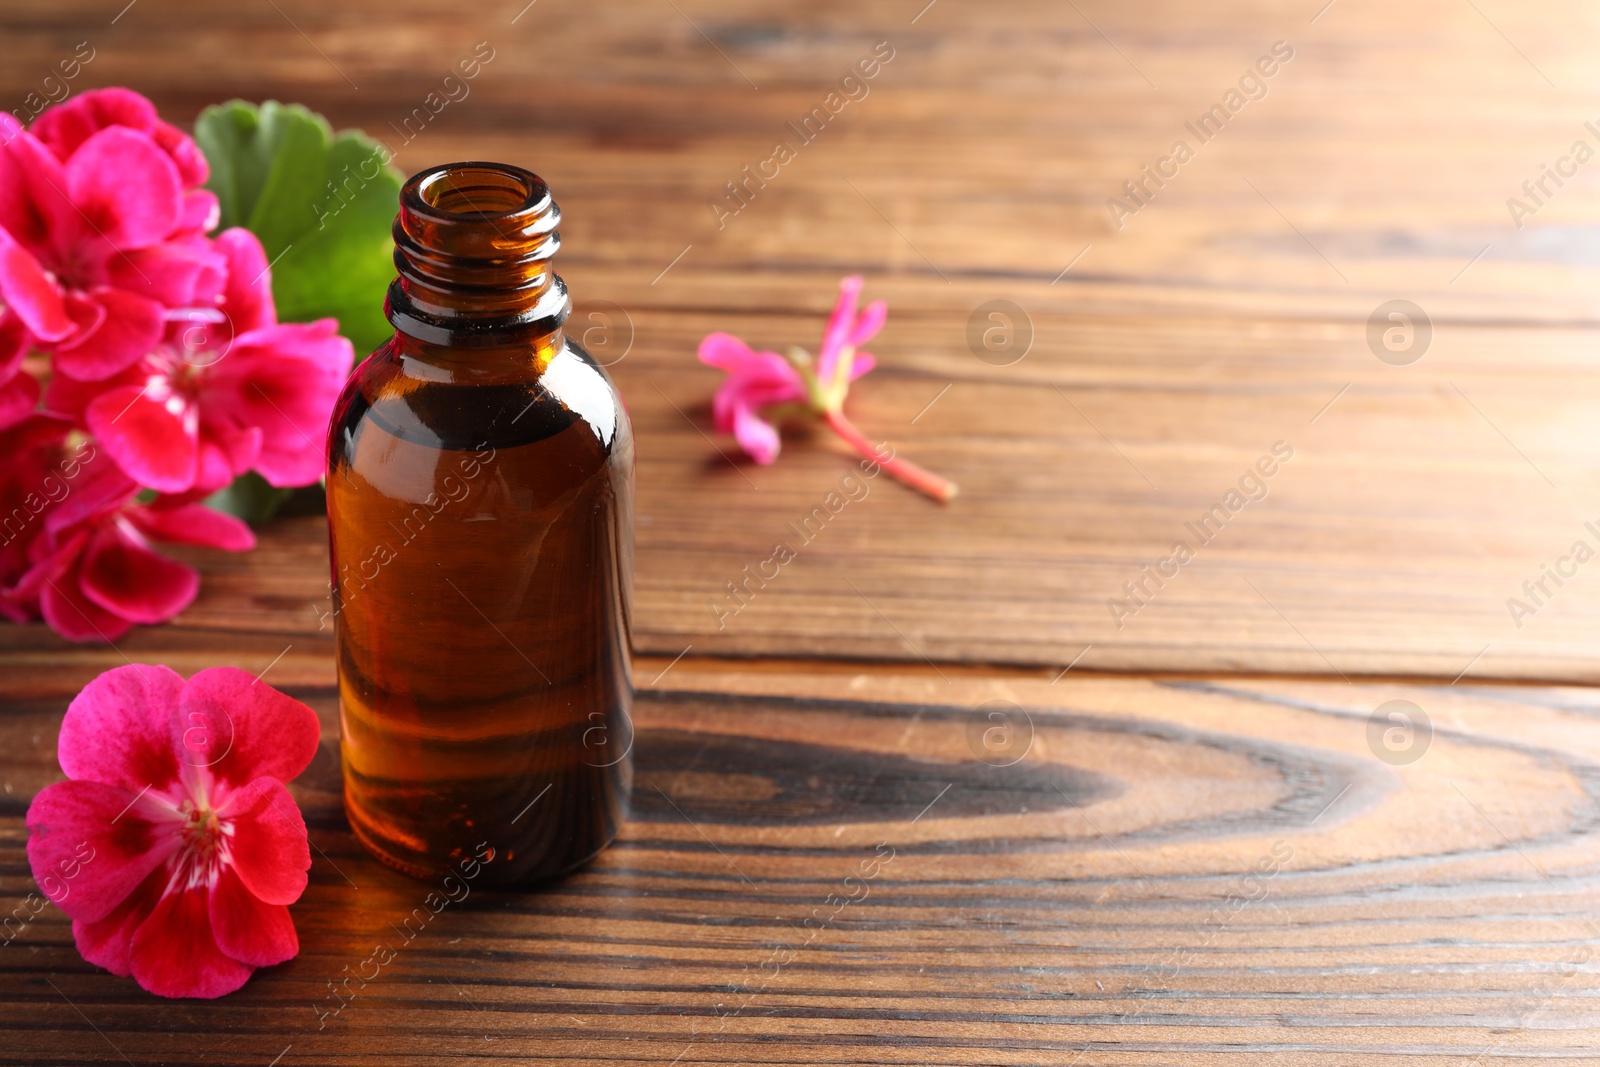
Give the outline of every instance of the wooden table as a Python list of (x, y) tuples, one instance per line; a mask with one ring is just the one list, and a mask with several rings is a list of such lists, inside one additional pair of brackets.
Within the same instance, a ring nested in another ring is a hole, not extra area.
[[(58, 775), (52, 745), (66, 702), (95, 673), (129, 659), (193, 670), (236, 663), (313, 705), (324, 720), (324, 749), (296, 787), (318, 853), (296, 920), (303, 951), (219, 1003), (162, 1002), (80, 960), (62, 915), (46, 909), (0, 952), (0, 1063), (448, 1064), (493, 1062), (1456, 1065), (1541, 1059), (1595, 1063), (1600, 743), (1600, 576), (1581, 569), (1520, 621), (1506, 605), (1600, 521), (1600, 463), (1591, 444), (1600, 398), (1600, 163), (1588, 162), (1516, 220), (1506, 201), (1598, 133), (1592, 6), (1480, 0), (1177, 3), (875, 0), (819, 6), (672, 0), (228, 5), (19, 0), (0, 14), (0, 92), (15, 102), (83, 39), (97, 51), (80, 84), (136, 86), (179, 122), (225, 97), (296, 100), (381, 135), (482, 39), (496, 50), (471, 94), (398, 152), (402, 168), (473, 156), (525, 163), (550, 180), (566, 215), (561, 270), (583, 306), (620, 304), (627, 355), (613, 367), (638, 431), (638, 778), (633, 821), (595, 866), (538, 894), (480, 893), (450, 909), (335, 1015), (329, 990), (427, 890), (361, 853), (340, 813), (331, 632), (317, 629), (327, 564), (319, 517), (277, 519), (250, 556), (190, 555), (206, 574), (202, 598), (178, 620), (105, 647), (72, 647), (39, 628), (0, 628), (0, 891), (8, 907), (33, 889), (23, 851), (27, 800)], [(961, 498), (941, 508), (880, 479), (735, 616), (718, 618), (723, 589), (838, 484), (850, 461), (832, 439), (792, 434), (776, 467), (747, 466), (708, 427), (715, 374), (693, 362), (696, 341), (718, 327), (768, 347), (815, 344), (838, 277), (857, 270), (892, 307), (874, 371), (850, 402), (863, 430), (961, 483)], [(895, 52), (869, 89), (722, 225), (708, 203), (881, 41)], [(1202, 546), (1186, 531), (1281, 441), (1294, 455)], [(1208, 140), (1188, 130), (1282, 40), (1292, 51)], [(1011, 301), (1017, 341), (1000, 356), (968, 344), (995, 301)], [(1411, 348), (1384, 348), (1385, 306), (1401, 299), (1421, 308)], [(1134, 602), (1125, 591), (1183, 539), (1196, 558)], [(1171, 175), (1144, 205), (1106, 206), (1148, 164)], [(1389, 701), (1410, 701), (1417, 730), (1390, 730)], [(1183, 138), (1194, 158), (1162, 164)]]

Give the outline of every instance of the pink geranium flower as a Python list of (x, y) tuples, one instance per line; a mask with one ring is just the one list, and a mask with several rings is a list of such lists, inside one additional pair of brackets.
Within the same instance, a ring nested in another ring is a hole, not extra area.
[(134, 366), (105, 382), (53, 381), (45, 399), (48, 409), (78, 417), (122, 469), (145, 486), (168, 493), (216, 491), (252, 468), (277, 487), (309, 485), (321, 476), (325, 463), (323, 434), (354, 358), (353, 348), (332, 318), (303, 324), (277, 324), (267, 259), (258, 238), (237, 227), (218, 234), (213, 245), (225, 262), (225, 284), (208, 308), (196, 308), (188, 319), (172, 321), (157, 345)]
[[(193, 140), (177, 128), (161, 120), (153, 103), (141, 95), (127, 88), (113, 87), (83, 92), (70, 100), (46, 109), (30, 127), (30, 132), (64, 163), (93, 135), (108, 127), (120, 126), (148, 136), (172, 161), (185, 188), (192, 189), (204, 184), (210, 175), (208, 162)], [(214, 202), (215, 198), (208, 192), (204, 194)]]
[(875, 367), (874, 356), (858, 349), (880, 331), (887, 317), (886, 303), (881, 298), (856, 311), (864, 279), (855, 274), (841, 280), (840, 295), (829, 319), (815, 366), (804, 349), (790, 348), (787, 358), (775, 352), (752, 350), (743, 340), (722, 331), (709, 334), (700, 343), (698, 354), (700, 361), (728, 372), (713, 399), (713, 415), (717, 431), (733, 434), (743, 450), (763, 466), (774, 462), (781, 448), (775, 421), (798, 416), (819, 417), (863, 456), (907, 484), (939, 500), (948, 502), (956, 493), (956, 485), (908, 461), (895, 457), (883, 458), (864, 435), (844, 416), (842, 408), (851, 383)]
[(244, 524), (195, 503), (252, 470), (279, 488), (313, 484), (323, 472), (326, 425), (355, 355), (332, 318), (304, 324), (278, 324), (267, 261), (259, 240), (243, 229), (210, 236), (219, 219), (218, 198), (203, 187), (210, 166), (193, 139), (160, 118), (149, 100), (124, 88), (89, 91), (47, 110), (25, 131), (9, 114), (0, 114), (0, 615), (20, 622), (41, 618), (71, 640), (114, 640), (135, 624), (165, 622), (193, 602), (199, 581), (196, 571), (153, 550), (158, 541), (239, 550), (255, 541)]
[(320, 730), (315, 712), (240, 670), (225, 667), (202, 670), (187, 681), (165, 666), (127, 665), (101, 674), (74, 699), (64, 716), (57, 757), (69, 780), (48, 786), (35, 797), (27, 813), (29, 864), (38, 883), (56, 886), (51, 898), (71, 918), (75, 943), (84, 958), (161, 996), (215, 998), (240, 988), (256, 967), (279, 964), (298, 953), (298, 940), (287, 905), (301, 897), (311, 861), (305, 822), (285, 784), (303, 771), (317, 750)]
[(165, 622), (193, 603), (200, 579), (195, 569), (156, 553), (152, 540), (240, 551), (254, 547), (255, 537), (244, 522), (183, 498), (159, 498), (147, 505), (135, 502), (141, 488), (107, 460), (97, 456), (82, 463), (60, 499), (43, 510), (26, 545), (26, 569), (0, 594), (7, 616), (43, 619), (62, 636), (75, 641), (114, 641), (134, 625)]
[(166, 308), (179, 309), (191, 304), (210, 302), (220, 287), (225, 262), (204, 236), (217, 225), (221, 213), (217, 195), (202, 187), (210, 173), (209, 163), (191, 137), (160, 119), (154, 105), (143, 96), (123, 87), (87, 91), (43, 112), (27, 130), (65, 164), (100, 130), (117, 127), (143, 135), (172, 161), (183, 189), (178, 227), (158, 245), (120, 253), (107, 264), (111, 285), (155, 300)]
[(25, 326), (35, 346), (52, 352), (54, 369), (78, 379), (103, 380), (129, 366), (159, 341), (166, 327), (166, 306), (184, 303), (204, 277), (216, 274), (215, 260), (204, 250), (183, 242), (169, 251), (160, 247), (171, 238), (191, 238), (206, 221), (185, 214), (216, 200), (185, 200), (184, 175), (170, 154), (148, 134), (127, 126), (109, 125), (86, 136), (64, 160), (7, 114), (0, 114), (0, 297)]

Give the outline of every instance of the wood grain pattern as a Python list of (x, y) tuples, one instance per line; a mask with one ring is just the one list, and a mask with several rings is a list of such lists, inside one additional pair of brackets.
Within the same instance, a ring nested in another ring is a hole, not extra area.
[[(1600, 864), (1594, 836), (1600, 743), (1592, 692), (1549, 688), (1413, 686), (1189, 678), (1159, 682), (1069, 675), (1057, 682), (975, 672), (741, 671), (684, 659), (638, 702), (638, 804), (621, 840), (590, 869), (534, 895), (475, 891), (432, 917), (409, 943), (394, 931), (430, 888), (385, 870), (355, 845), (340, 814), (332, 692), (297, 688), (324, 716), (325, 748), (295, 787), (316, 844), (310, 890), (294, 910), (303, 950), (292, 963), (259, 972), (241, 992), (213, 1005), (161, 1002), (80, 961), (59, 912), (41, 913), (0, 954), (7, 1009), (0, 1063), (203, 1062), (221, 1065), (488, 1062), (1090, 1064), (1239, 1062), (1280, 1065), (1455, 1064), (1543, 1058), (1589, 1063), (1599, 1020), (1592, 985)], [(33, 697), (3, 718), (0, 886), (9, 901), (31, 889), (22, 855), (24, 798), (55, 777), (50, 743), (70, 689), (27, 670)], [(1414, 763), (1392, 767), (1368, 749), (1368, 715), (1389, 699), (1412, 699), (1430, 715), (1435, 733)], [(1007, 709), (1027, 749), (972, 745), (995, 708)], [(398, 954), (375, 974), (360, 965), (384, 939)], [(362, 970), (341, 1011), (327, 985)]]
[[(1110, 669), (1232, 670), (1594, 681), (1600, 585), (1581, 575), (1518, 627), (1506, 603), (1600, 518), (1600, 485), (1588, 441), (1596, 407), (1596, 167), (1583, 167), (1517, 229), (1504, 202), (1587, 133), (1595, 75), (1584, 50), (1596, 16), (1574, 3), (1525, 12), (1503, 3), (1336, 4), (1106, 5), (872, 3), (788, 10), (773, 5), (504, 3), (461, 11), (406, 4), (328, 8), (297, 1), (208, 15), (165, 0), (142, 0), (113, 24), (97, 4), (29, 2), (0, 14), (9, 52), (0, 97), (21, 102), (56, 54), (88, 36), (98, 51), (77, 85), (138, 85), (179, 121), (227, 95), (296, 99), (390, 139), (406, 169), (457, 156), (501, 157), (535, 166), (553, 183), (566, 213), (562, 269), (586, 309), (608, 300), (625, 309), (632, 345), (614, 369), (640, 431), (639, 642), (646, 651), (950, 660), (1065, 666), (1092, 644), (1082, 664)], [(795, 432), (776, 468), (730, 465), (731, 439), (711, 439), (706, 403), (718, 377), (691, 358), (704, 332), (727, 327), (762, 345), (815, 344), (837, 276), (854, 269), (893, 306), (875, 372), (850, 403), (865, 431), (961, 482), (960, 502), (942, 510), (884, 483), (846, 510), (735, 619), (712, 606), (835, 488), (851, 462), (831, 439)], [(215, 562), (189, 624), (306, 633), (318, 576), (310, 528), (275, 530), (253, 560)], [(1118, 627), (1106, 602), (1168, 554), (1183, 531), (1279, 439), (1296, 447), (1295, 463), (1135, 617)], [(1120, 231), (1104, 204), (1281, 38), (1296, 57)], [(720, 229), (707, 203), (883, 39), (896, 50), (869, 87)], [(1434, 341), (1420, 363), (1391, 367), (1367, 348), (1367, 319), (1382, 300), (1414, 299), (1433, 317)], [(967, 348), (968, 316), (993, 299), (1013, 300), (1032, 320), (1033, 348), (1014, 366), (989, 366)], [(450, 105), (408, 144), (395, 133), (400, 121), (479, 39), (497, 50), (466, 98)], [(232, 577), (262, 588), (245, 612)]]
[[(430, 888), (382, 868), (355, 845), (339, 809), (331, 631), (318, 627), (327, 571), (319, 519), (279, 519), (250, 555), (186, 554), (206, 575), (201, 599), (177, 621), (104, 647), (72, 647), (38, 627), (0, 627), (0, 903), (14, 909), (34, 890), (23, 852), (27, 800), (58, 775), (51, 745), (68, 699), (96, 673), (127, 661), (249, 668), (318, 708), (325, 744), (296, 790), (317, 849), (309, 892), (294, 908), (303, 951), (217, 1004), (161, 1002), (80, 960), (61, 914), (46, 908), (0, 949), (0, 1063), (273, 1065), (478, 1063), (1219, 1065), (1467, 1067), (1509, 1061), (1595, 1062), (1600, 712), (1592, 691), (1537, 683), (1596, 680), (1600, 585), (1581, 568), (1517, 626), (1505, 604), (1600, 523), (1600, 472), (1588, 446), (1596, 405), (1599, 164), (1585, 164), (1517, 227), (1505, 201), (1593, 132), (1597, 13), (1576, 3), (1229, 0), (1224, 4), (887, 0), (785, 7), (748, 0), (322, 5), (300, 0), (207, 9), (168, 1), (19, 0), (0, 11), (0, 106), (20, 106), (56, 61), (87, 38), (97, 55), (74, 86), (134, 85), (180, 122), (227, 96), (296, 100), (390, 140), (407, 171), (449, 158), (507, 158), (546, 176), (565, 210), (562, 272), (579, 298), (578, 328), (612, 302), (611, 353), (639, 435), (637, 791), (634, 818), (595, 866), (536, 894), (472, 892), (407, 941), (397, 932)], [(839, 487), (852, 462), (831, 439), (793, 431), (775, 468), (730, 462), (706, 410), (718, 377), (692, 361), (704, 332), (727, 328), (762, 346), (815, 345), (839, 275), (859, 270), (892, 312), (851, 414), (869, 435), (960, 481), (964, 495), (944, 510), (877, 479), (734, 615), (712, 603)], [(1120, 230), (1105, 204), (1280, 39), (1296, 56)], [(896, 52), (869, 89), (721, 226), (708, 204), (881, 40)], [(1106, 607), (1280, 440), (1295, 449), (1266, 487), (1119, 628)], [(1390, 366), (1368, 348), (1368, 316), (1394, 297), (1422, 305), (1434, 334), (1419, 362)], [(1019, 304), (1034, 336), (1023, 359), (996, 367), (969, 348), (969, 319), (992, 299)], [(407, 144), (391, 131), (480, 39), (497, 51), (470, 91)], [(1381, 704), (1400, 698), (1424, 708), (1434, 731), (1413, 763), (1387, 763)], [(374, 979), (332, 991), (382, 944), (405, 942)]]

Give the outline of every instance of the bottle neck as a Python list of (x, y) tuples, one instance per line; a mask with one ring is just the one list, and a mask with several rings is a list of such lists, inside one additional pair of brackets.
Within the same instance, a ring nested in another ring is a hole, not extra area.
[(418, 352), (442, 349), (558, 349), (570, 304), (564, 283), (548, 266), (560, 246), (560, 213), (544, 182), (526, 169), (498, 163), (468, 162), (437, 166), (420, 172), (405, 183), (393, 229), (397, 274), (385, 301), (385, 314), (402, 336), (422, 344), (403, 346)]

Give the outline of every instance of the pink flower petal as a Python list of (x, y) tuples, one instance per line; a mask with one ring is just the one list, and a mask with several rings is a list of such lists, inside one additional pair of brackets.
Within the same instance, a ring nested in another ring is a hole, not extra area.
[(31, 540), (27, 556), (28, 569), (9, 592), (21, 595), (37, 596), (43, 587), (49, 583), (68, 582), (68, 576), (76, 566), (90, 535), (88, 530), (71, 531), (64, 537), (51, 530), (51, 524), (62, 508), (44, 510), (45, 530)]
[(76, 290), (62, 289), (63, 306), (74, 327), (73, 335), (62, 339), (56, 347), (69, 347), (80, 342), (90, 334), (99, 329), (107, 317), (107, 309), (103, 304)]
[(210, 174), (207, 162), (191, 138), (159, 119), (154, 105), (140, 94), (124, 88), (107, 88), (84, 92), (70, 100), (48, 109), (33, 123), (32, 131), (62, 160), (68, 159), (84, 141), (100, 130), (110, 126), (120, 126), (148, 135), (175, 163), (185, 188), (203, 184)]
[(223, 869), (212, 891), (209, 904), (211, 924), (219, 947), (227, 956), (253, 967), (271, 966), (293, 958), (299, 951), (298, 937), (288, 909), (285, 905), (264, 903), (247, 889), (235, 870), (230, 867)]
[(203, 887), (175, 891), (164, 896), (134, 934), (130, 948), (131, 973), (140, 986), (158, 996), (213, 999), (239, 989), (255, 969), (224, 954), (219, 947), (210, 919), (210, 891)]
[(58, 758), (64, 773), (77, 782), (96, 782), (137, 793), (147, 787), (166, 792), (179, 778), (177, 713), (185, 680), (168, 667), (156, 665), (125, 665), (108, 670), (91, 681), (71, 702), (64, 717), (57, 746)]
[(103, 968), (120, 977), (128, 977), (131, 973), (130, 947), (133, 935), (154, 909), (169, 878), (169, 871), (158, 869), (150, 874), (126, 899), (102, 919), (92, 922), (73, 920), (72, 929), (78, 951), (87, 962)]
[[(215, 778), (239, 788), (258, 783), (258, 778), (288, 782), (303, 772), (316, 752), (320, 737), (320, 723), (313, 710), (234, 667), (218, 667), (201, 670), (186, 682), (180, 702), (181, 721), (206, 725), (206, 737), (186, 741), (189, 752), (184, 759), (195, 765), (209, 766)], [(305, 836), (303, 822), (297, 831), (303, 849)], [(292, 800), (282, 806), (295, 811)]]
[(100, 382), (83, 382), (63, 374), (52, 374), (46, 385), (44, 395), (44, 410), (54, 415), (69, 419), (76, 424), (81, 424), (81, 416), (88, 403), (112, 383), (123, 383), (123, 376)]
[(96, 232), (118, 250), (148, 247), (171, 235), (182, 219), (182, 188), (178, 170), (172, 159), (147, 136), (125, 127), (111, 126), (94, 133), (77, 148), (65, 165), (68, 194)]
[(7, 381), (20, 371), (24, 359), (32, 346), (32, 340), (22, 320), (16, 315), (0, 310), (0, 382)]
[(103, 310), (103, 316), (97, 325), (55, 349), (53, 360), (55, 368), (71, 377), (83, 380), (103, 380), (123, 371), (156, 347), (160, 342), (165, 329), (164, 309), (156, 301), (119, 289), (104, 287), (91, 291), (85, 299)]
[(805, 388), (794, 369), (785, 362), (775, 368), (757, 366), (729, 376), (719, 387), (713, 399), (713, 411), (716, 430), (721, 433), (734, 432), (737, 410), (744, 408), (757, 412), (769, 405), (807, 400)]
[(34, 621), (38, 618), (36, 599), (22, 596), (12, 591), (0, 589), (0, 615), (14, 623), (25, 624)]
[(84, 596), (109, 612), (136, 623), (153, 624), (168, 621), (192, 603), (199, 589), (199, 576), (194, 569), (154, 552), (145, 537), (128, 520), (117, 518), (105, 524), (94, 536), (86, 549), (79, 573), (79, 586)]
[(258, 426), (250, 426), (241, 430), (222, 426), (208, 427), (208, 438), (226, 459), (229, 469), (235, 474), (242, 473), (255, 467), (260, 456), (265, 438), (263, 429)]
[(185, 188), (191, 188), (205, 184), (210, 174), (208, 161), (192, 138), (174, 126), (158, 120), (150, 132), (156, 143), (167, 153), (177, 167)]
[(115, 287), (137, 294), (170, 308), (201, 304), (214, 295), (226, 265), (224, 258), (199, 241), (173, 241), (115, 256), (108, 265), (109, 279)]
[(858, 299), (864, 283), (861, 275), (850, 275), (840, 281), (840, 293), (825, 329), (821, 348), (817, 361), (817, 376), (823, 383), (831, 382), (839, 351), (846, 344), (855, 322), (855, 311)]
[(854, 381), (872, 370), (876, 364), (875, 358), (871, 353), (857, 351), (854, 358), (850, 374), (850, 380)]
[(309, 841), (302, 815), (285, 786), (274, 778), (262, 777), (233, 795), (224, 809), (234, 828), (233, 865), (245, 887), (257, 898), (267, 903), (286, 905), (299, 899), (307, 884), (310, 859)]
[(248, 551), (255, 546), (256, 540), (248, 525), (241, 520), (197, 503), (173, 507), (145, 507), (129, 510), (128, 519), (153, 538), (164, 542), (195, 545), (230, 551)]
[[(717, 431), (725, 433), (734, 431), (736, 410), (741, 406), (757, 411), (769, 404), (806, 400), (806, 389), (798, 371), (788, 360), (776, 353), (746, 351), (740, 356), (732, 346), (713, 345), (713, 358), (724, 360), (730, 372), (718, 388), (713, 401), (713, 414)], [(735, 354), (735, 359), (724, 359), (729, 352)], [(742, 342), (730, 337), (735, 344), (742, 346)]]
[(215, 194), (205, 189), (191, 189), (183, 194), (181, 218), (178, 228), (181, 233), (206, 234), (215, 228), (220, 220), (220, 202)]
[(38, 619), (38, 590), (42, 576), (29, 579), (35, 568), (35, 545), (44, 540), (48, 518), (71, 494), (71, 476), (77, 472), (70, 457), (64, 466), (62, 461), (65, 438), (70, 427), (65, 421), (36, 411), (0, 431), (0, 519), (0, 615), (21, 623)]
[(235, 227), (222, 232), (215, 238), (214, 247), (226, 259), (227, 279), (224, 297), (224, 304), (236, 334), (278, 325), (271, 290), (271, 276), (268, 259), (258, 237), (246, 229)]
[(36, 253), (58, 245), (81, 232), (83, 222), (68, 198), (66, 177), (60, 162), (28, 131), (3, 139), (0, 149), (0, 229)]
[(149, 130), (158, 120), (157, 109), (148, 99), (131, 90), (118, 87), (86, 91), (71, 100), (46, 109), (32, 125), (31, 132), (63, 162), (90, 136), (108, 126), (119, 125), (143, 132)]
[(734, 409), (733, 433), (742, 449), (759, 464), (770, 465), (776, 458), (780, 449), (779, 435), (774, 427), (762, 419), (749, 408), (741, 405)]
[(852, 347), (858, 347), (868, 341), (880, 331), (886, 320), (887, 314), (887, 304), (883, 299), (871, 301), (862, 311), (847, 335), (845, 343)]
[(732, 433), (737, 409), (741, 406), (749, 407), (737, 388), (728, 389), (728, 383), (724, 382), (713, 396), (712, 408), (714, 429), (719, 433)]
[(4, 486), (7, 474), (15, 475), (28, 468), (16, 466), (29, 456), (41, 469), (53, 466), (71, 428), (70, 420), (44, 412), (37, 412), (24, 424), (0, 432), (0, 454), (13, 461), (12, 465), (0, 464), (0, 487)]
[(73, 528), (100, 518), (124, 505), (138, 493), (140, 487), (91, 442), (86, 444), (89, 453), (82, 458), (82, 465), (73, 480), (73, 490), (46, 519), (47, 530), (53, 537), (60, 536)]
[(165, 826), (147, 821), (135, 805), (140, 793), (123, 788), (90, 781), (57, 782), (41, 791), (29, 807), (26, 821), (30, 832), (26, 850), (34, 878), (63, 912), (73, 919), (93, 922), (104, 918), (175, 852), (179, 844), (176, 821)]
[(236, 470), (225, 451), (214, 441), (207, 438), (199, 442), (199, 464), (192, 490), (202, 492), (207, 495), (229, 485), (235, 477), (249, 469), (247, 465)]
[(30, 332), (45, 341), (57, 341), (70, 335), (77, 327), (67, 311), (62, 292), (58, 285), (45, 274), (37, 259), (20, 245), (7, 240), (0, 232), (0, 296), (14, 313), (21, 318)]
[(188, 489), (196, 479), (198, 460), (199, 413), (193, 404), (173, 392), (165, 379), (156, 379), (139, 386), (129, 384), (110, 389), (91, 400), (84, 412), (85, 423), (112, 460), (140, 484), (164, 492), (175, 493)]
[(723, 388), (731, 388), (742, 393), (757, 393), (777, 395), (791, 394), (802, 397), (805, 393), (805, 386), (796, 368), (786, 360), (772, 353), (757, 353), (758, 360), (731, 374), (724, 380)]
[(288, 487), (311, 484), (324, 474), (326, 437), (332, 410), (355, 358), (349, 341), (337, 333), (337, 321), (326, 319), (304, 324), (284, 324), (237, 336), (227, 357), (214, 366), (206, 379), (201, 408), (240, 426), (259, 426), (263, 436), (254, 468), (273, 486)]
[(731, 372), (738, 371), (753, 359), (754, 353), (746, 343), (734, 335), (719, 331), (707, 335), (701, 342), (698, 349), (698, 358), (702, 363)]
[(37, 381), (28, 374), (17, 374), (0, 384), (0, 429), (7, 428), (20, 422), (33, 412), (39, 399), (40, 387)]
[(76, 642), (114, 642), (129, 631), (134, 623), (103, 608), (89, 599), (79, 590), (75, 575), (65, 575), (60, 580), (48, 579), (39, 590), (41, 614), (47, 624), (64, 638)]

